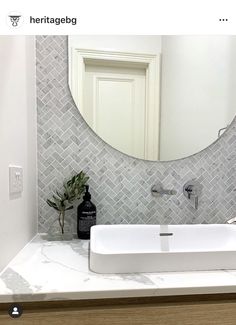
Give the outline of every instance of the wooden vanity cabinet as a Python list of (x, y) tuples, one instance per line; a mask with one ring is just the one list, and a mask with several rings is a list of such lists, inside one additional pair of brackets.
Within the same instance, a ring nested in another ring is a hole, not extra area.
[(24, 325), (130, 325), (206, 325), (210, 324), (215, 325), (236, 325), (236, 294), (213, 294), (211, 295), (197, 295), (181, 296), (159, 297), (149, 297), (109, 299), (101, 299), (91, 300), (35, 302), (19, 303), (23, 308), (23, 313), (21, 317), (13, 320), (8, 314), (8, 310), (11, 304), (7, 303), (0, 304), (0, 325), (7, 325), (11, 324)]

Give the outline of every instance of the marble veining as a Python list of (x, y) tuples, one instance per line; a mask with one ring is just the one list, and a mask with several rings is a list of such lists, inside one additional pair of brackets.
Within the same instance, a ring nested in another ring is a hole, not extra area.
[(123, 274), (97, 274), (89, 270), (89, 242), (75, 239), (69, 242), (57, 242), (47, 241), (43, 235), (37, 235), (10, 263), (0, 274), (0, 302), (23, 301), (57, 300), (64, 299), (85, 299), (152, 296), (184, 294), (236, 292), (236, 270), (229, 270), (193, 272), (174, 272)]
[(33, 293), (33, 291), (30, 287), (30, 285), (20, 274), (16, 272), (10, 267), (4, 271), (1, 277), (3, 280), (5, 284), (8, 289), (15, 293), (21, 293), (22, 291), (25, 293)]

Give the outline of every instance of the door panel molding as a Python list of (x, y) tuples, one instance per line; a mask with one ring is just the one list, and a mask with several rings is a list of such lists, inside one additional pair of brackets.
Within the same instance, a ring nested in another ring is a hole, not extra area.
[(160, 124), (160, 54), (155, 55), (149, 54), (133, 53), (125, 52), (105, 51), (90, 49), (71, 48), (71, 59), (72, 65), (69, 83), (74, 100), (82, 115), (83, 115), (83, 89), (86, 64), (101, 65), (107, 65), (119, 67), (129, 67), (146, 68), (146, 105), (145, 128), (145, 150), (144, 159), (153, 160), (159, 160), (159, 129), (158, 125)]

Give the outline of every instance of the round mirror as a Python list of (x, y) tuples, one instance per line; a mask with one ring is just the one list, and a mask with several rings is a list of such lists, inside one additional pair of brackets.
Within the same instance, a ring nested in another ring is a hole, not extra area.
[(235, 115), (236, 103), (236, 36), (186, 36), (182, 35), (154, 36), (132, 36), (104, 35), (102, 36), (69, 36), (69, 84), (73, 98), (81, 114), (89, 126), (106, 142), (116, 149), (128, 155), (142, 159), (155, 161), (159, 160), (164, 161), (179, 159), (192, 155), (202, 150), (218, 139), (228, 127)]

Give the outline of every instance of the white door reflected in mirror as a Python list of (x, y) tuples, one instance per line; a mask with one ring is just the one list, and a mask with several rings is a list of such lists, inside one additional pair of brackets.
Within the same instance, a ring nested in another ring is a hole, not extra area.
[(106, 36), (69, 36), (69, 82), (72, 95), (81, 114), (90, 127), (106, 142), (116, 149), (124, 153), (137, 158), (154, 161), (159, 160), (163, 161), (179, 159), (199, 152), (217, 140), (219, 134), (223, 134), (226, 128), (231, 122), (235, 114), (236, 94), (234, 90), (236, 86), (236, 36)]
[[(140, 68), (131, 69), (120, 67), (110, 67), (108, 70), (106, 66), (86, 65), (85, 73), (84, 102), (84, 117), (87, 122), (100, 137), (104, 139), (109, 139), (109, 143), (118, 150), (133, 156), (144, 157), (144, 143), (145, 135), (144, 131), (145, 111), (145, 91), (146, 79), (145, 70)], [(122, 120), (122, 127), (116, 122)]]

